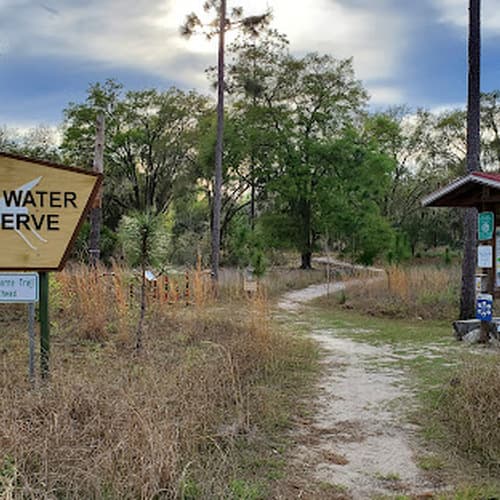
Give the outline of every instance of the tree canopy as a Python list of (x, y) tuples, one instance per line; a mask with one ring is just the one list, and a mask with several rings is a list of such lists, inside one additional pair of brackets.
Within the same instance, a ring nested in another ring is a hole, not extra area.
[[(465, 173), (466, 113), (460, 109), (434, 113), (401, 106), (375, 112), (370, 111), (368, 94), (354, 73), (352, 60), (314, 53), (298, 56), (291, 53), (286, 36), (266, 27), (267, 17), (259, 24), (259, 38), (248, 28), (228, 47), (224, 87), (227, 97), (222, 164), (221, 215), (222, 261), (243, 266), (255, 262), (264, 269), (265, 253), (274, 248), (298, 250), (303, 268), (312, 267), (312, 254), (323, 241), (356, 261), (369, 263), (378, 258), (398, 260), (436, 246), (458, 248), (462, 233), (458, 210), (421, 209), (421, 196)], [(168, 261), (193, 264), (198, 254), (208, 255), (215, 193), (213, 170), (217, 132), (216, 104), (210, 97), (176, 88), (129, 90), (113, 79), (90, 85), (84, 102), (67, 104), (60, 133), (44, 126), (21, 132), (5, 127), (0, 130), (0, 146), (3, 150), (88, 168), (93, 164), (96, 116), (102, 112), (106, 117), (104, 207), (105, 256), (111, 255), (117, 239), (114, 233), (130, 213), (160, 215), (170, 238)], [(493, 91), (481, 96), (481, 147), (483, 168), (496, 171), (500, 157), (500, 91)], [(208, 79), (214, 80), (214, 69), (208, 69)], [(81, 255), (87, 246), (79, 245)]]

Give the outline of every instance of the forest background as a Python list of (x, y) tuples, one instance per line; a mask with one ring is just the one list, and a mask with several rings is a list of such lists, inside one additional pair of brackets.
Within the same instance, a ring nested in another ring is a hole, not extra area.
[[(258, 38), (242, 34), (227, 48), (226, 89), (221, 237), (222, 265), (251, 266), (261, 273), (268, 264), (279, 263), (284, 249), (300, 252), (302, 268), (310, 268), (312, 253), (327, 248), (367, 265), (379, 258), (394, 264), (438, 248), (448, 257), (462, 246), (462, 224), (459, 210), (420, 208), (421, 196), (465, 173), (466, 115), (464, 108), (435, 113), (424, 109), (412, 110), (403, 105), (376, 112), (371, 111), (368, 94), (354, 73), (352, 61), (312, 52), (301, 57), (290, 54), (287, 36), (268, 28)], [(89, 85), (85, 102), (67, 104), (59, 133), (43, 125), (20, 134), (6, 124), (0, 131), (0, 150), (92, 169), (97, 113), (104, 113), (106, 122), (104, 170), (105, 174), (101, 252), (104, 261), (121, 254), (118, 235), (123, 217), (146, 212), (159, 216), (166, 249), (165, 264), (194, 266), (198, 255), (209, 260), (211, 212), (214, 195), (213, 172), (216, 131), (215, 103), (212, 97), (176, 88), (129, 90), (114, 79)], [(500, 92), (496, 91), (481, 95), (482, 165), (493, 171), (500, 160)], [(80, 236), (75, 253), (79, 259), (88, 259), (88, 225)], [(207, 68), (208, 80), (215, 81), (215, 68)]]

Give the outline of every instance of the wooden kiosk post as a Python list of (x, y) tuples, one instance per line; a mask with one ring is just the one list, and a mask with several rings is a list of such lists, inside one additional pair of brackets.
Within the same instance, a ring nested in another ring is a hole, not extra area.
[(479, 284), (476, 288), (476, 319), (480, 320), (480, 342), (488, 342), (490, 327), (492, 319), (493, 299), (500, 296), (500, 249), (496, 238), (500, 238), (500, 174), (480, 172), (473, 172), (428, 195), (422, 201), (423, 207), (449, 207), (476, 208), (478, 212), (478, 235), (476, 274)]

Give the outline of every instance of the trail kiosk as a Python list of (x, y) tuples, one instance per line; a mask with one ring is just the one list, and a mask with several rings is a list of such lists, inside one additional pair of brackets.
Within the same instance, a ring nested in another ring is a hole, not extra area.
[[(40, 354), (42, 378), (48, 374), (49, 348), (48, 291), (48, 271), (61, 271), (67, 260), (79, 230), (102, 182), (102, 175), (78, 169), (0, 152), (0, 271), (10, 272), (3, 281), (5, 286), (14, 283), (19, 284), (0, 292), (0, 300), (5, 294), (6, 302), (19, 302), (21, 292), (18, 285), (27, 282), (28, 277), (35, 272), (39, 273)], [(27, 275), (22, 275), (28, 271), (32, 272)]]
[(476, 266), (480, 271), (476, 273), (476, 318), (480, 320), (484, 328), (484, 322), (491, 322), (493, 302), (494, 297), (500, 297), (500, 174), (480, 172), (474, 172), (457, 180), (427, 196), (422, 201), (423, 207), (453, 207), (474, 208), (478, 209), (477, 234), (477, 261)]

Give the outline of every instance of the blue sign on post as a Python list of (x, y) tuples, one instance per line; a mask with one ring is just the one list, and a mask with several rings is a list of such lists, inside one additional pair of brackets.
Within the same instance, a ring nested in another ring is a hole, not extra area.
[(491, 294), (478, 294), (476, 304), (476, 318), (482, 321), (492, 322), (492, 314), (493, 298)]

